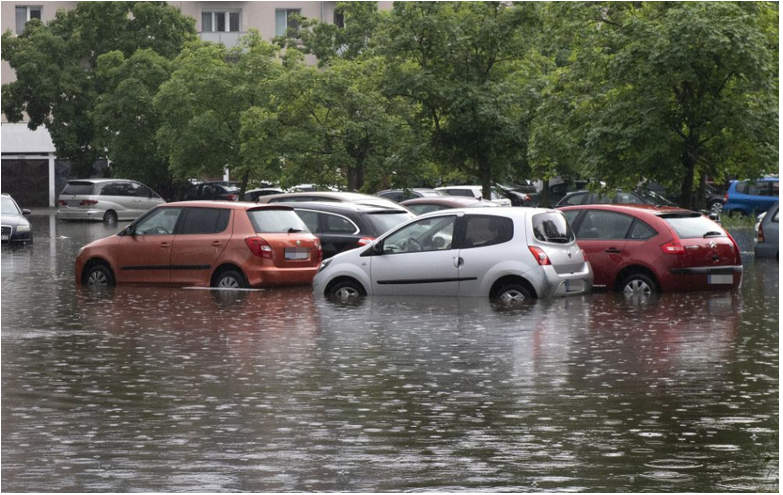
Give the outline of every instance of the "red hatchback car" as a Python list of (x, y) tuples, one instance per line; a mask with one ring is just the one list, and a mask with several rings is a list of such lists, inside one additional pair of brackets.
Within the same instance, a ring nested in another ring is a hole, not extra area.
[(291, 207), (284, 205), (259, 205), (252, 203), (190, 201), (164, 204), (154, 208), (117, 234), (91, 243), (82, 248), (76, 258), (75, 273), (77, 284), (92, 286), (110, 286), (116, 284), (154, 284), (235, 288), (306, 284), (311, 282), (322, 260), (320, 241), (310, 232)]
[(628, 295), (658, 292), (730, 289), (741, 287), (743, 271), (739, 249), (733, 238), (719, 225), (701, 214), (684, 209), (646, 205), (602, 205), (597, 204), (561, 208), (575, 232), (579, 244), (593, 268), (595, 286), (623, 292)]

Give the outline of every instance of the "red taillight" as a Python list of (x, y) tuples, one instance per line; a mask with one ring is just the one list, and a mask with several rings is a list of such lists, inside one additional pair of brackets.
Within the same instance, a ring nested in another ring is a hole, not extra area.
[(228, 194), (226, 198), (229, 201), (237, 201), (238, 199), (238, 195), (236, 194)]
[(374, 238), (370, 237), (365, 237), (358, 240), (357, 243), (360, 246), (364, 246), (369, 244), (374, 241)]
[(60, 200), (58, 201), (59, 205), (63, 206), (67, 206), (67, 201), (63, 200)]
[[(758, 243), (764, 243), (765, 239), (763, 229), (763, 222), (759, 222), (759, 225), (757, 239)], [(732, 240), (734, 242), (733, 237)], [(736, 246), (736, 241), (735, 244)]]
[(664, 254), (669, 254), (678, 255), (685, 254), (685, 248), (678, 240), (674, 240), (670, 242), (662, 245), (661, 244), (661, 248)]
[(245, 241), (248, 247), (253, 254), (254, 255), (263, 258), (271, 260), (273, 258), (272, 253), (272, 248), (267, 241), (260, 237), (249, 237), (245, 239)]
[(551, 265), (550, 259), (544, 251), (540, 248), (536, 246), (529, 246), (529, 250), (533, 255), (540, 266)]
[(323, 261), (323, 251), (322, 247), (319, 242), (316, 244), (317, 252), (316, 257), (316, 261), (319, 266), (322, 261)]
[(96, 200), (81, 200), (80, 202), (80, 206), (89, 206), (97, 204), (98, 201)]

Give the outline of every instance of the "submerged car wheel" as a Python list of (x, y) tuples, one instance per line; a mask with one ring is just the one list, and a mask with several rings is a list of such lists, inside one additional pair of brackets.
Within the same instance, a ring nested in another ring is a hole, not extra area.
[(244, 278), (240, 272), (232, 269), (222, 271), (219, 275), (217, 275), (213, 282), (213, 287), (224, 289), (237, 289), (246, 288), (247, 285)]
[(517, 304), (532, 299), (531, 294), (528, 289), (521, 285), (517, 284), (510, 284), (503, 286), (497, 291), (496, 296), (497, 301), (506, 304)]
[(654, 281), (646, 275), (640, 273), (636, 273), (626, 277), (620, 285), (620, 290), (626, 297), (639, 296), (649, 296), (658, 291)]
[(84, 277), (84, 282), (87, 287), (91, 289), (100, 289), (114, 286), (114, 277), (110, 269), (106, 266), (102, 264), (96, 264), (88, 269)]
[(345, 301), (346, 300), (354, 300), (366, 295), (364, 288), (357, 282), (353, 280), (344, 280), (335, 284), (328, 289), (327, 294), (329, 297)]
[(112, 210), (108, 210), (104, 215), (103, 220), (103, 222), (111, 224), (113, 224), (117, 223), (118, 219), (117, 213), (116, 212)]

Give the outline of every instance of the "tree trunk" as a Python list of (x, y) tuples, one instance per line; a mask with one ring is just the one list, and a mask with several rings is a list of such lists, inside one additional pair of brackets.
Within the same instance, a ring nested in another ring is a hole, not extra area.
[(684, 144), (684, 149), (682, 158), (682, 162), (685, 169), (685, 173), (680, 195), (680, 205), (684, 208), (691, 209), (692, 205), (695, 167), (696, 167), (698, 151), (698, 136), (690, 135)]
[(487, 200), (491, 200), (492, 175), (491, 174), (491, 164), (488, 159), (482, 159), (479, 165), (480, 169), (480, 174), (482, 190), (482, 197)]

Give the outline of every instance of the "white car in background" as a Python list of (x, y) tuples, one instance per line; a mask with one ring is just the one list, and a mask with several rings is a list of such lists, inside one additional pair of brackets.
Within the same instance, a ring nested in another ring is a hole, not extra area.
[[(448, 186), (435, 188), (437, 191), (441, 191), (451, 196), (471, 197), (477, 199), (483, 199), (482, 186), (474, 185), (466, 185), (464, 186)], [(490, 200), (500, 206), (512, 206), (512, 201), (492, 187)]]
[(591, 291), (593, 276), (591, 266), (586, 260), (564, 215), (558, 210), (531, 208), (465, 208), (439, 211), (423, 215), (391, 230), (366, 247), (339, 254), (323, 262), (313, 282), (315, 294), (341, 299), (348, 299), (369, 295), (446, 296), (488, 297), (503, 302), (518, 302), (530, 299), (583, 294)]

